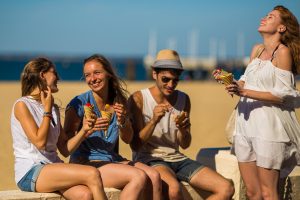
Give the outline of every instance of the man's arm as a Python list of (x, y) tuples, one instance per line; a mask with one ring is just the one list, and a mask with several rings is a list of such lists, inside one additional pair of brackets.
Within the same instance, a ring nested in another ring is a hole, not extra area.
[[(143, 105), (143, 98), (140, 90), (129, 97), (128, 103), (128, 107), (130, 112), (129, 114), (131, 121), (134, 134), (133, 138), (130, 144), (130, 145), (133, 150), (137, 150), (150, 138), (152, 134), (156, 124), (154, 124), (152, 120), (151, 122), (146, 125), (145, 126), (144, 118), (142, 113)], [(146, 131), (142, 130), (146, 129)]]
[(164, 104), (160, 104), (155, 107), (153, 112), (153, 116), (151, 120), (147, 123), (144, 122), (144, 117), (142, 112), (143, 108), (143, 99), (142, 95), (140, 91), (137, 91), (139, 92), (135, 92), (132, 96), (131, 95), (128, 101), (128, 105), (130, 112), (130, 117), (132, 124), (134, 135), (132, 141), (130, 145), (133, 150), (137, 150), (144, 144), (149, 140), (152, 135), (156, 125), (165, 114), (168, 110), (168, 105)]
[(190, 146), (191, 142), (191, 135), (190, 128), (191, 126), (189, 117), (190, 115), (191, 105), (189, 96), (186, 96), (186, 102), (184, 110), (185, 112), (185, 118), (182, 122), (178, 123), (176, 123), (176, 125), (179, 131), (178, 130), (177, 138), (179, 142), (180, 147), (184, 149), (188, 148)]

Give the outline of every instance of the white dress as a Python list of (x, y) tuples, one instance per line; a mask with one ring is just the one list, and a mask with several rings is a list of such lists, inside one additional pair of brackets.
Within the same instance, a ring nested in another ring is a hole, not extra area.
[[(289, 151), (294, 151), (285, 153), (286, 157), (283, 159), (289, 159), (288, 156), (292, 155), (296, 157), (298, 165), (300, 164), (300, 159), (299, 155), (300, 151), (300, 126), (295, 113), (294, 109), (300, 107), (300, 93), (296, 90), (294, 76), (291, 72), (278, 68), (269, 60), (262, 60), (259, 58), (255, 58), (247, 67), (245, 73), (240, 80), (245, 81), (244, 88), (252, 90), (270, 92), (274, 95), (284, 99), (284, 104), (280, 105), (259, 101), (249, 98), (241, 97), (237, 107), (238, 109), (235, 128), (233, 136), (241, 136), (254, 139), (263, 143), (264, 141), (276, 143), (291, 143), (292, 148), (289, 148)], [(273, 149), (261, 148), (259, 149), (265, 152), (259, 152), (262, 156), (268, 151), (273, 151)]]

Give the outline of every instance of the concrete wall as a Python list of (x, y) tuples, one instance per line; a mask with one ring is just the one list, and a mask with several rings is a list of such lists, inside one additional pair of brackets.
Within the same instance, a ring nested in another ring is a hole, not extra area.
[[(62, 196), (56, 193), (43, 193), (25, 192), (18, 190), (8, 190), (6, 191), (0, 191), (0, 200), (65, 200)], [(207, 197), (208, 193), (203, 191), (198, 191), (191, 187), (188, 183), (182, 182), (184, 194), (184, 198), (187, 200), (202, 200)], [(120, 190), (112, 188), (105, 188), (105, 191), (107, 196), (109, 200), (115, 200), (119, 199), (120, 191)]]
[[(234, 200), (247, 200), (245, 193), (246, 191), (244, 186), (239, 172), (237, 160), (235, 156), (231, 155), (228, 149), (220, 148), (211, 148), (209, 149), (205, 149), (198, 154), (197, 160), (202, 160), (202, 162), (208, 162), (205, 164), (214, 169), (226, 178), (232, 180), (234, 184), (235, 190)], [(290, 174), (289, 176), (283, 179), (280, 179), (279, 187), (280, 189), (280, 195), (281, 199), (286, 200), (300, 200), (300, 167), (296, 167)], [(0, 191), (0, 200), (59, 200), (64, 198), (57, 194), (53, 193), (38, 193), (22, 192), (18, 190), (11, 190), (7, 191)], [(201, 200), (206, 199), (209, 194), (204, 191), (196, 190), (189, 185), (188, 183), (182, 182), (183, 186), (185, 200)], [(119, 198), (120, 190), (112, 188), (105, 188), (105, 192), (110, 200), (116, 200)]]

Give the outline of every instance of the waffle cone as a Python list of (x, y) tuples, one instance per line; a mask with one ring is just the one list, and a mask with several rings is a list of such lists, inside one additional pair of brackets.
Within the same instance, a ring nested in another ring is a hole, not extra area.
[(233, 80), (233, 76), (232, 73), (227, 73), (229, 74), (220, 75), (219, 78), (221, 79), (225, 86), (232, 84)]
[(101, 115), (103, 119), (104, 118), (108, 119), (109, 123), (112, 117), (112, 113), (108, 111), (101, 111)]
[(92, 119), (92, 115), (94, 114), (93, 108), (94, 110), (94, 106), (88, 106), (84, 105), (84, 114), (87, 119)]
[[(112, 118), (112, 114), (114, 113), (111, 112), (102, 110), (101, 113), (102, 118), (106, 118), (108, 121), (109, 124)], [(104, 133), (105, 137), (107, 137), (107, 131), (108, 127), (106, 127), (106, 130), (105, 128)]]

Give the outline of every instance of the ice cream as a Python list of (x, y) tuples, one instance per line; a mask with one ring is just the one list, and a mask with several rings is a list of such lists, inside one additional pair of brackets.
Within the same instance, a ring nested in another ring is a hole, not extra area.
[[(106, 104), (104, 108), (105, 109), (100, 111), (101, 113), (102, 118), (106, 118), (108, 121), (109, 124), (112, 118), (113, 112), (114, 112), (112, 107), (108, 104)], [(108, 126), (104, 131), (105, 137), (107, 136), (107, 132)]]
[(95, 114), (94, 111), (94, 105), (90, 104), (91, 103), (86, 103), (84, 106), (84, 116), (88, 119), (92, 119), (94, 114)]
[(212, 75), (213, 75), (215, 80), (220, 83), (224, 84), (226, 86), (232, 84), (233, 80), (233, 74), (226, 71), (222, 69), (217, 69), (213, 71)]
[(175, 117), (174, 121), (178, 124), (179, 124), (184, 120), (186, 116), (186, 112), (182, 111)]

